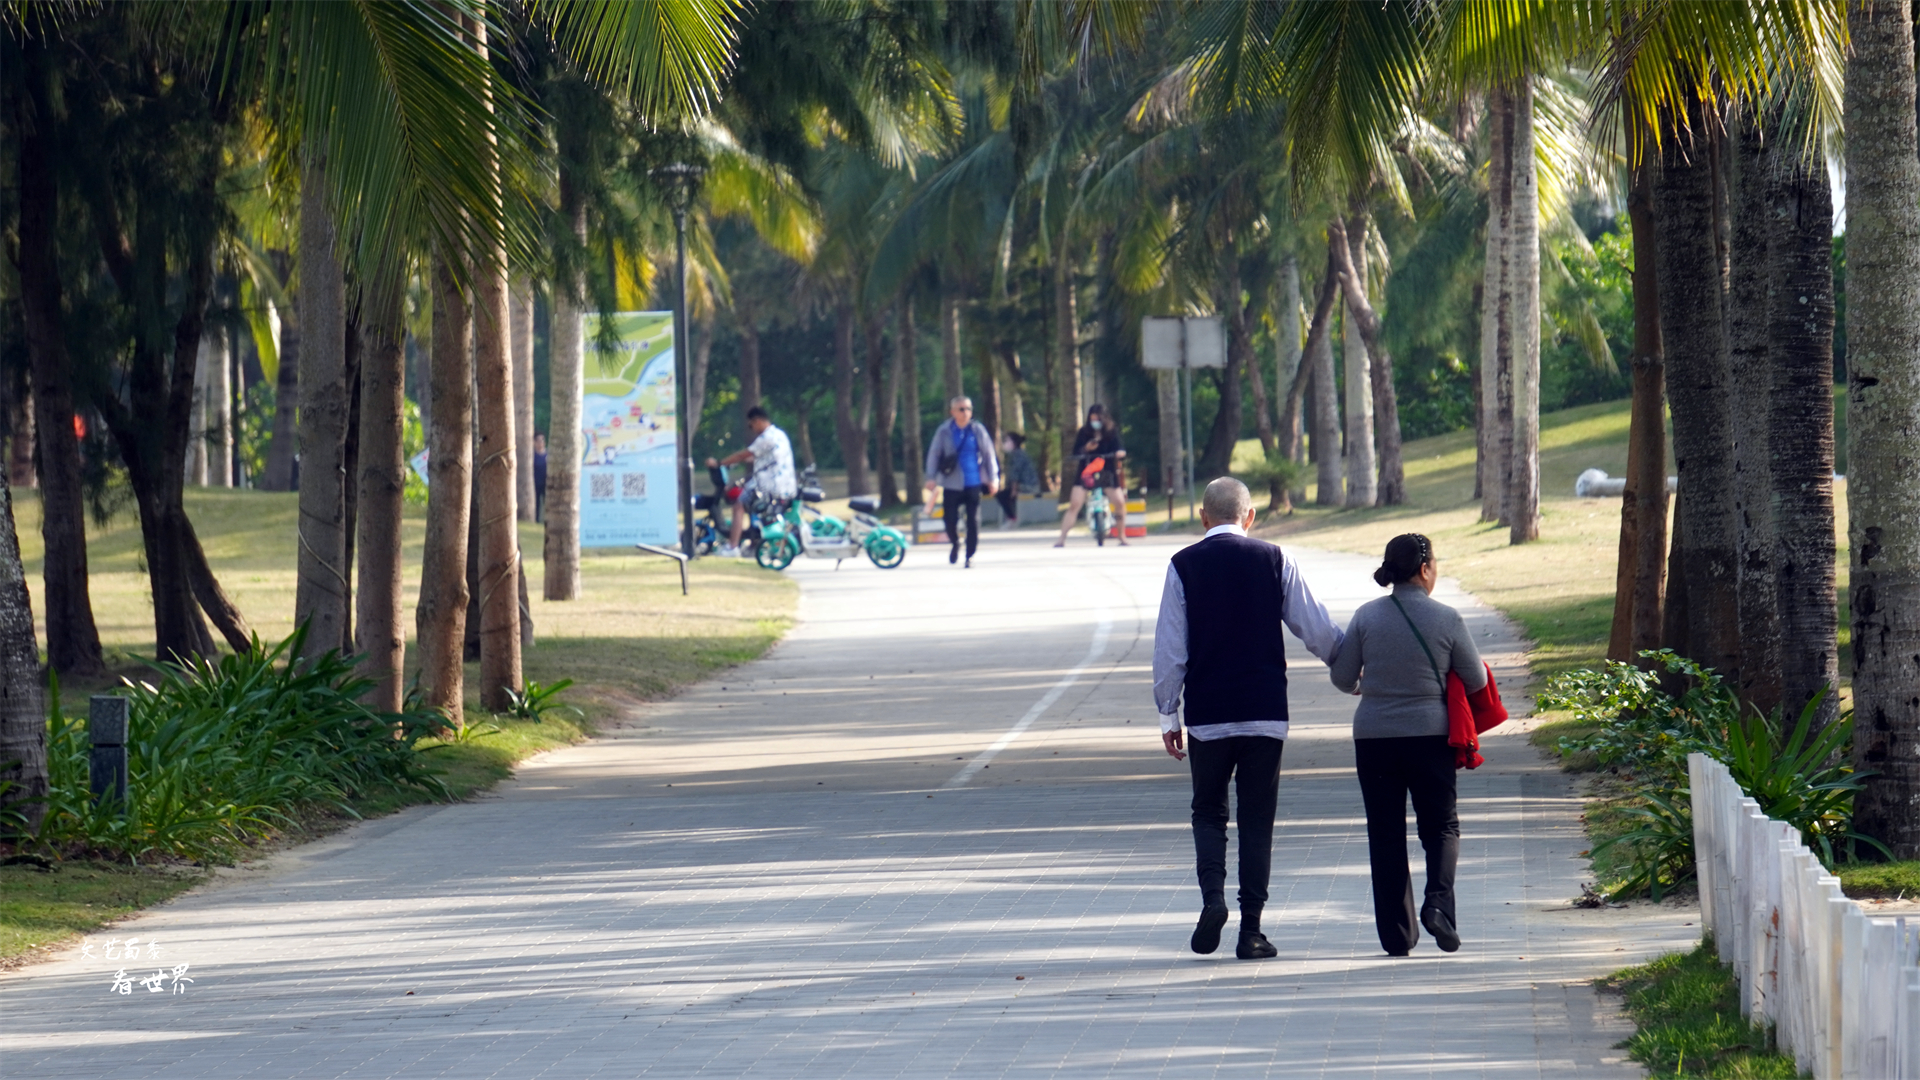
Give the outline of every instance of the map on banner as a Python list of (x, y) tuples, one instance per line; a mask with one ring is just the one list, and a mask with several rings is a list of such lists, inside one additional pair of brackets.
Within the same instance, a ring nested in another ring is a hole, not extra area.
[[(676, 388), (672, 313), (668, 312), (625, 312), (583, 316), (584, 378), (582, 409), (583, 445), (580, 481), (580, 543), (582, 547), (626, 547), (638, 543), (671, 546), (678, 545), (676, 454)], [(619, 345), (606, 351), (599, 347), (608, 328)]]

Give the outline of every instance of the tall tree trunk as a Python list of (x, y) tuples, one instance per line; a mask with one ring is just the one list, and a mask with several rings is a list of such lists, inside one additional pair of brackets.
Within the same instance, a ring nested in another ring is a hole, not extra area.
[[(1302, 449), (1300, 403), (1289, 390), (1299, 381), (1303, 356), (1301, 331), (1302, 299), (1298, 258), (1291, 249), (1282, 258), (1277, 289), (1275, 407), (1281, 411), (1277, 418), (1277, 437), (1289, 461), (1300, 462)], [(1305, 498), (1305, 483), (1302, 477), (1288, 493), (1288, 509)]]
[(904, 433), (906, 450), (904, 457), (907, 497), (910, 501), (918, 498), (923, 483), (921, 461), (925, 452), (922, 437), (921, 399), (919, 362), (916, 347), (917, 332), (914, 323), (912, 298), (904, 294), (898, 302), (895, 340), (896, 360), (903, 378), (904, 390), (902, 407), (905, 413)]
[(357, 527), (358, 577), (355, 650), (361, 657), (360, 674), (374, 681), (366, 702), (377, 711), (397, 711), (403, 703), (404, 648), (402, 554), (404, 490), (407, 467), (404, 452), (404, 325), (400, 287), (397, 280), (371, 299), (365, 348), (360, 373), (360, 416)]
[(1771, 339), (1767, 357), (1771, 374), (1769, 455), (1777, 612), (1780, 702), (1790, 723), (1822, 687), (1832, 687), (1815, 720), (1821, 727), (1837, 718), (1839, 686), (1834, 487), (1833, 333), (1835, 320), (1831, 246), (1832, 196), (1824, 163), (1795, 161), (1776, 165), (1767, 193), (1769, 283), (1766, 315)]
[(1686, 521), (1687, 505), (1684, 499), (1676, 498), (1672, 510), (1671, 543), (1666, 554), (1668, 590), (1663, 608), (1660, 647), (1684, 656), (1692, 656), (1691, 621), (1689, 611), (1690, 595), (1687, 588), (1687, 548)]
[(1915, 55), (1911, 14), (1906, 4), (1862, 4), (1848, 8), (1853, 49), (1846, 70), (1845, 119), (1847, 128), (1849, 521), (1856, 764), (1875, 773), (1855, 800), (1855, 828), (1886, 843), (1900, 859), (1920, 858), (1920, 665), (1920, 521), (1920, 347), (1920, 158), (1916, 158)]
[(940, 318), (946, 395), (949, 399), (964, 394), (962, 371), (963, 364), (960, 343), (960, 309), (961, 299), (957, 286), (948, 285), (942, 293)]
[(703, 417), (714, 336), (714, 318), (710, 311), (689, 319), (688, 398), (688, 443), (690, 447)]
[[(1392, 362), (1381, 341), (1380, 319), (1370, 304), (1362, 286), (1363, 272), (1351, 262), (1349, 245), (1333, 244), (1338, 266), (1335, 274), (1346, 298), (1350, 336), (1357, 336), (1368, 359), (1371, 373), (1375, 381), (1375, 397), (1382, 407), (1380, 422), (1382, 433), (1381, 483), (1377, 495), (1378, 505), (1397, 505), (1405, 502), (1404, 472), (1400, 464), (1399, 423), (1391, 379)], [(1342, 228), (1336, 219), (1331, 229), (1337, 233)], [(1380, 393), (1384, 382), (1385, 394)]]
[(1509, 309), (1513, 321), (1512, 352), (1510, 360), (1512, 451), (1508, 466), (1506, 502), (1511, 545), (1539, 539), (1540, 464), (1539, 459), (1540, 354), (1539, 208), (1533, 123), (1533, 94), (1530, 80), (1519, 80), (1510, 91), (1511, 136), (1506, 145), (1511, 157), (1511, 208), (1503, 241), (1508, 248), (1509, 268), (1506, 284), (1511, 294)]
[(301, 454), (295, 623), (308, 626), (303, 651), (308, 657), (343, 648), (350, 642), (351, 621), (348, 600), (350, 566), (346, 556), (344, 461), (348, 407), (343, 277), (335, 250), (335, 230), (325, 200), (327, 180), (322, 166), (310, 160), (303, 169), (300, 196), (300, 293), (302, 336), (300, 384), (306, 395), (299, 417)]
[(234, 428), (231, 410), (232, 388), (230, 378), (228, 336), (226, 327), (218, 326), (208, 335), (213, 347), (207, 361), (208, 370), (205, 426), (207, 430), (207, 482), (210, 486), (223, 488), (236, 487), (232, 470), (234, 439)]
[[(506, 711), (523, 686), (518, 581), (520, 570), (516, 498), (517, 471), (513, 364), (510, 345), (509, 271), (504, 243), (494, 243), (476, 272), (475, 349), (475, 400), (476, 458), (473, 466), (479, 490), (478, 531), (480, 642), (480, 695), (483, 708), (496, 713)], [(492, 189), (488, 197), (498, 204), (501, 198), (501, 173), (493, 145), (482, 146)], [(476, 21), (468, 21), (482, 58), (489, 54), (487, 29)]]
[[(1324, 347), (1329, 334), (1334, 302), (1338, 291), (1338, 280), (1330, 256), (1328, 271), (1323, 275), (1316, 299), (1316, 306), (1310, 318), (1305, 347), (1296, 341), (1295, 346), (1297, 353), (1294, 369), (1287, 377), (1288, 390), (1283, 400), (1279, 426), (1279, 437), (1288, 460), (1299, 462), (1305, 459), (1302, 450), (1302, 415), (1313, 383), (1312, 368), (1309, 357), (1315, 347)], [(1293, 311), (1298, 314), (1297, 295)]]
[(36, 436), (35, 407), (31, 386), (30, 360), (29, 369), (20, 383), (18, 396), (10, 402), (8, 419), (7, 478), (10, 486), (30, 489), (39, 487), (34, 462)]
[[(1243, 351), (1245, 355), (1246, 375), (1253, 401), (1256, 418), (1256, 434), (1261, 445), (1264, 456), (1270, 456), (1278, 447), (1275, 431), (1274, 415), (1270, 408), (1260, 357), (1251, 342), (1250, 319), (1247, 309), (1251, 304), (1236, 303), (1232, 311), (1230, 332), (1246, 339)], [(1270, 479), (1268, 513), (1283, 512), (1289, 508), (1288, 496), (1284, 483)]]
[(1681, 501), (1684, 507), (1688, 636), (1693, 658), (1737, 687), (1740, 683), (1737, 537), (1734, 524), (1730, 376), (1715, 206), (1715, 147), (1707, 140), (1714, 121), (1697, 115), (1692, 118), (1693, 141), (1680, 136), (1667, 141), (1655, 187), (1658, 228), (1658, 284)]
[(854, 348), (857, 315), (851, 301), (842, 301), (835, 309), (834, 367), (835, 387), (834, 416), (836, 434), (848, 477), (849, 495), (865, 494), (869, 491), (865, 443), (866, 433), (858, 421), (858, 410)]
[(33, 616), (8, 485), (0, 482), (0, 780), (9, 784), (0, 803), (0, 809), (16, 810), (25, 816), (26, 834), (37, 832), (45, 811), (44, 801), (48, 791), (47, 722)]
[(513, 373), (516, 480), (516, 510), (519, 521), (528, 522), (535, 521), (536, 496), (533, 467), (534, 407), (534, 293), (531, 280), (521, 274), (514, 282), (509, 297), (512, 324), (511, 345)]
[[(584, 371), (584, 347), (580, 301), (583, 283), (556, 279), (552, 288), (552, 314), (549, 333), (549, 419), (547, 488), (544, 497), (544, 599), (551, 601), (577, 600), (580, 586), (579, 503), (580, 468), (583, 453), (581, 413)], [(584, 243), (586, 224), (584, 204), (563, 158), (560, 176), (562, 204), (577, 239)]]
[[(1312, 382), (1311, 436), (1317, 467), (1316, 505), (1338, 506), (1344, 503), (1341, 431), (1335, 367), (1331, 344), (1334, 310), (1330, 305), (1325, 321), (1325, 331), (1316, 336), (1311, 331), (1303, 353), (1304, 361), (1310, 367)], [(1322, 284), (1323, 293), (1331, 299), (1338, 296), (1337, 284), (1333, 246), (1336, 241), (1329, 236), (1329, 258)]]
[(184, 469), (185, 483), (190, 486), (207, 487), (209, 477), (208, 460), (208, 385), (209, 371), (216, 353), (210, 329), (199, 345)]
[(346, 608), (349, 615), (347, 635), (340, 647), (351, 652), (354, 644), (352, 615), (356, 611), (353, 586), (359, 505), (359, 455), (362, 412), (361, 401), (361, 367), (365, 359), (367, 340), (362, 305), (357, 298), (349, 309), (345, 330), (345, 364), (348, 408), (342, 457), (342, 532), (344, 543), (342, 565), (346, 583)]
[[(1358, 325), (1357, 310), (1350, 297), (1347, 301), (1342, 356), (1345, 377), (1346, 463), (1346, 505), (1350, 507), (1368, 507), (1375, 504), (1378, 492), (1376, 471), (1377, 461), (1374, 433), (1375, 406), (1371, 363)], [(1346, 256), (1350, 261), (1361, 292), (1365, 291), (1368, 270), (1366, 247), (1366, 222), (1363, 215), (1356, 215), (1345, 230)]]
[(1656, 220), (1653, 211), (1653, 176), (1656, 164), (1649, 151), (1634, 168), (1628, 203), (1635, 269), (1632, 280), (1634, 331), (1628, 465), (1623, 499), (1615, 614), (1608, 658), (1628, 663), (1641, 652), (1659, 648), (1662, 641), (1667, 559), (1667, 517), (1670, 499), (1667, 492), (1664, 346), (1660, 331), (1660, 296), (1657, 283)]
[(278, 364), (275, 381), (275, 408), (268, 451), (260, 484), (263, 490), (286, 492), (293, 490), (297, 453), (297, 415), (300, 399), (299, 372), (302, 347), (298, 303), (280, 312), (280, 338), (278, 344)]
[(1000, 380), (997, 360), (990, 343), (984, 340), (985, 334), (977, 335), (972, 343), (977, 374), (978, 389), (975, 395), (975, 417), (996, 437), (1002, 429), (1002, 405)]
[(1242, 376), (1246, 360), (1244, 354), (1236, 353), (1233, 339), (1230, 334), (1227, 341), (1228, 354), (1224, 368), (1218, 369), (1219, 404), (1206, 441), (1198, 452), (1198, 459), (1195, 465), (1195, 484), (1202, 488), (1213, 479), (1228, 473), (1241, 428), (1244, 414)]
[(1487, 95), (1490, 150), (1485, 261), (1482, 288), (1479, 430), (1481, 521), (1507, 524), (1507, 489), (1513, 454), (1512, 360), (1516, 344), (1511, 280), (1514, 270), (1513, 213), (1516, 181), (1513, 102), (1507, 90), (1495, 85)]
[[(740, 408), (743, 415), (746, 410), (762, 405), (760, 354), (760, 341), (755, 313), (744, 305), (736, 306), (736, 323), (740, 339), (738, 358), (738, 378), (740, 386)], [(750, 437), (751, 433), (745, 428), (744, 415), (740, 418), (741, 430)]]
[[(1077, 303), (1074, 281), (1074, 264), (1067, 232), (1064, 226), (1053, 250), (1053, 285), (1054, 331), (1053, 366), (1049, 381), (1055, 435), (1054, 446), (1059, 454), (1057, 464), (1063, 492), (1067, 487), (1066, 479), (1075, 459), (1073, 440), (1085, 414), (1081, 395)], [(1236, 388), (1233, 435), (1237, 436), (1239, 407)], [(1232, 380), (1237, 384), (1238, 376), (1235, 372)]]
[(814, 401), (810, 395), (802, 392), (795, 404), (796, 423), (794, 437), (800, 459), (799, 464), (802, 468), (817, 464), (818, 459), (811, 441), (810, 422)]
[[(1768, 352), (1769, 324), (1769, 175), (1777, 157), (1762, 140), (1761, 127), (1751, 108), (1741, 108), (1731, 127), (1729, 192), (1731, 197), (1730, 271), (1727, 314), (1730, 371), (1749, 374), (1729, 381), (1734, 443), (1733, 492), (1739, 573), (1737, 586), (1741, 682), (1735, 689), (1743, 703), (1768, 715), (1780, 703), (1782, 694), (1780, 597), (1775, 568), (1776, 545), (1769, 440), (1771, 382)], [(1767, 126), (1771, 132), (1781, 131), (1778, 112)]]
[(20, 212), (17, 234), (17, 264), (23, 327), (30, 368), (31, 402), (38, 445), (45, 615), (49, 666), (63, 676), (93, 676), (105, 670), (100, 642), (91, 608), (81, 459), (75, 429), (71, 367), (63, 324), (62, 280), (58, 266), (55, 230), (58, 219), (52, 124), (39, 119), (46, 114), (44, 97), (38, 90), (20, 95), (15, 103)]
[[(466, 569), (472, 470), (473, 368), (471, 353), (472, 311), (443, 255), (437, 252), (431, 270), (433, 302), (429, 379), (434, 406), (428, 436), (429, 496), (419, 595), (416, 611), (416, 640), (421, 653), (419, 677), (427, 706), (441, 710), (451, 727), (463, 727), (463, 647), (468, 600)], [(572, 458), (563, 458), (566, 447), (550, 448), (548, 538), (554, 535), (556, 507), (566, 493), (557, 488), (552, 470), (561, 460), (578, 461), (577, 444)], [(554, 435), (561, 436), (560, 389), (556, 379)], [(556, 288), (556, 313), (566, 310), (558, 299), (566, 290)], [(576, 415), (571, 430), (579, 429)]]
[[(870, 360), (870, 367), (881, 373), (874, 441), (876, 450), (877, 477), (883, 506), (891, 506), (899, 504), (899, 492), (895, 470), (894, 435), (898, 406), (902, 361), (901, 350), (896, 348), (882, 352)], [(870, 348), (881, 348), (879, 332), (885, 316), (876, 315), (871, 322), (875, 329), (870, 339)]]

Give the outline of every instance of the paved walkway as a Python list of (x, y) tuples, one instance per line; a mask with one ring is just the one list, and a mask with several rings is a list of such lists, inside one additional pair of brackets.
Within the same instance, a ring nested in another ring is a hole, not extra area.
[[(1184, 768), (1161, 753), (1148, 684), (1153, 621), (1170, 542), (1051, 551), (1045, 537), (993, 535), (973, 571), (947, 567), (943, 548), (917, 548), (900, 570), (804, 563), (801, 626), (765, 659), (640, 714), (631, 727), (531, 763), (493, 799), (402, 813), (282, 858), (234, 885), (187, 896), (93, 939), (90, 949), (0, 980), (0, 1072), (9, 1077), (428, 1077), (1635, 1076), (1612, 1047), (1628, 1029), (1597, 1011), (1586, 979), (1698, 939), (1691, 909), (1586, 912), (1568, 908), (1586, 865), (1572, 788), (1513, 733), (1488, 739), (1488, 766), (1461, 777), (1460, 952), (1385, 959), (1371, 930), (1362, 817), (1347, 735), (1353, 701), (1330, 688), (1322, 667), (1292, 643), (1294, 732), (1284, 762), (1273, 893), (1265, 928), (1281, 957), (1242, 963), (1230, 951), (1198, 958), (1185, 949), (1196, 909)], [(1341, 620), (1374, 594), (1368, 559), (1301, 551), (1308, 579)], [(1515, 638), (1494, 613), (1451, 591), (1510, 687), (1522, 677)], [(120, 966), (139, 979), (161, 964), (190, 964), (183, 992), (111, 991)], [(127, 966), (104, 957), (108, 936), (160, 942), (162, 959)]]

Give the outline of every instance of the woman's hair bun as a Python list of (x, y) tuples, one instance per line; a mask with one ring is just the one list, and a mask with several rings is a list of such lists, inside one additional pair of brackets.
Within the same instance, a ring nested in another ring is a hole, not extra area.
[(1373, 575), (1379, 586), (1388, 587), (1412, 580), (1431, 559), (1431, 543), (1425, 536), (1420, 534), (1402, 534), (1391, 539), (1386, 547), (1383, 564)]

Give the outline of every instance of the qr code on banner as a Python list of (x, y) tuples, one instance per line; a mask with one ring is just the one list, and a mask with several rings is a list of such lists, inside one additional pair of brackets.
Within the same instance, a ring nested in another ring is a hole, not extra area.
[(623, 499), (645, 499), (647, 492), (647, 474), (634, 472), (620, 474), (621, 486), (621, 495)]
[(590, 498), (594, 500), (611, 500), (614, 496), (615, 474), (596, 472), (590, 474)]

